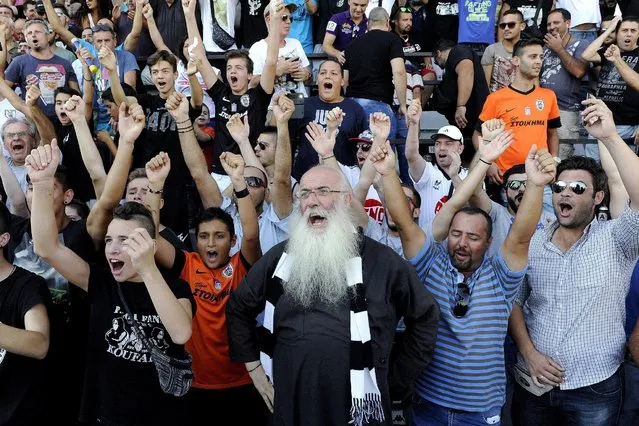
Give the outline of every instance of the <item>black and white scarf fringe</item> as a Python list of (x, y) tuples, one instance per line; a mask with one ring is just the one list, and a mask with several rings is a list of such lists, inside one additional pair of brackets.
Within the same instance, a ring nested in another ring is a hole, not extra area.
[[(351, 405), (350, 415), (352, 425), (361, 426), (371, 421), (383, 422), (385, 418), (381, 396), (377, 383), (373, 359), (369, 322), (362, 275), (362, 260), (359, 256), (349, 260), (345, 271), (349, 287), (350, 305), (350, 334), (351, 340), (350, 365)], [(273, 323), (275, 307), (283, 291), (283, 286), (271, 286), (267, 291), (263, 328), (261, 328), (261, 347), (260, 360), (269, 379), (273, 382), (272, 357), (275, 341), (273, 334)], [(293, 261), (293, 257), (284, 252), (280, 258), (273, 276), (279, 278), (283, 284), (287, 282)]]

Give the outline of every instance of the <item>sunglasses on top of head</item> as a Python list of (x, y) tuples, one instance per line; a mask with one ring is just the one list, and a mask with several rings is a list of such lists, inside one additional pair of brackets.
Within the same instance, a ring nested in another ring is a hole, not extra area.
[(579, 195), (583, 194), (586, 190), (587, 186), (584, 182), (580, 181), (576, 181), (570, 182), (562, 181), (561, 180), (553, 183), (551, 187), (553, 192), (557, 194), (562, 193), (566, 188), (570, 188), (571, 191), (576, 194)]

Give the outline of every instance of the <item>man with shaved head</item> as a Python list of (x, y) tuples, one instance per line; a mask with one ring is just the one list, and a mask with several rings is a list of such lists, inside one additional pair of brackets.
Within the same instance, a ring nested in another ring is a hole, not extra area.
[[(335, 169), (322, 165), (311, 169), (302, 176), (289, 232), (290, 239), (274, 247), (253, 266), (244, 281), (231, 296), (226, 310), (231, 361), (244, 362), (255, 385), (274, 414), (273, 423), (278, 425), (301, 424), (313, 426), (355, 424), (392, 424), (390, 398), (403, 399), (420, 371), (431, 359), (439, 313), (432, 296), (418, 282), (416, 274), (392, 249), (364, 236), (358, 231), (351, 211), (352, 193), (344, 175)], [(399, 351), (393, 362), (388, 361), (398, 319), (403, 316), (407, 325), (403, 343), (411, 351)], [(264, 310), (263, 327), (255, 328), (255, 317)], [(272, 398), (277, 389), (277, 399)]]

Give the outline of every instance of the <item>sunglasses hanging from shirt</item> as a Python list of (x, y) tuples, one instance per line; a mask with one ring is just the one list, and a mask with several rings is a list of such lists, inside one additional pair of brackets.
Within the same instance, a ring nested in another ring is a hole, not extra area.
[[(215, 13), (215, 0), (211, 0), (210, 4), (212, 21), (212, 36), (213, 40), (221, 49), (225, 51), (231, 48), (235, 43), (234, 39), (228, 32), (223, 29), (217, 20)], [(223, 3), (226, 5), (226, 2)]]

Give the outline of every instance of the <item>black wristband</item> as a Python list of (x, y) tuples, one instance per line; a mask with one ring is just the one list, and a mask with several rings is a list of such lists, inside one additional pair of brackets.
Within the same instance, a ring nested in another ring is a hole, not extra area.
[(480, 158), (479, 157), (479, 161), (484, 162), (482, 163), (486, 164), (490, 166), (493, 164), (488, 162), (487, 162), (484, 160)]
[(239, 191), (234, 191), (234, 192), (236, 199), (239, 199), (247, 197), (250, 194), (248, 188), (244, 188), (243, 190)]
[(248, 373), (252, 372), (261, 366), (262, 366), (261, 361), (259, 364), (252, 369), (247, 371), (249, 372)]
[(150, 187), (150, 185), (147, 186), (147, 191), (152, 194), (162, 194), (163, 190), (162, 189), (158, 190), (155, 190)]

